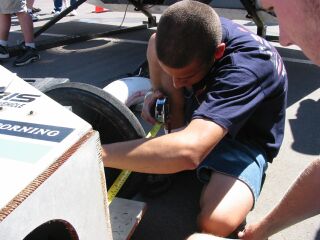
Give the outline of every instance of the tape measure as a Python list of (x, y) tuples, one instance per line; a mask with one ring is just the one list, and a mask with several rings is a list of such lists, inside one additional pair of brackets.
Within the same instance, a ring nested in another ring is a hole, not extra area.
[[(122, 170), (121, 172), (115, 180), (111, 187), (110, 188), (107, 193), (108, 197), (108, 204), (110, 204), (113, 200), (124, 184), (125, 182), (128, 178), (131, 173), (131, 171), (127, 170)], [(147, 135), (146, 138), (155, 137), (159, 131), (161, 129), (162, 125), (161, 123), (156, 123)]]
[(154, 116), (157, 121), (157, 122), (162, 123), (167, 123), (169, 116), (169, 102), (167, 97), (165, 97), (157, 99), (155, 106), (155, 112)]

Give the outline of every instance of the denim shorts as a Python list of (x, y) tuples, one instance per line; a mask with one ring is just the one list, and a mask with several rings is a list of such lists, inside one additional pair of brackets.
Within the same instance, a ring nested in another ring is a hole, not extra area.
[(26, 1), (27, 0), (0, 0), (0, 13), (3, 14), (10, 14), (22, 12), (27, 12)]
[(253, 194), (254, 198), (254, 202), (256, 202), (261, 190), (262, 185), (266, 169), (268, 164), (267, 159), (262, 150), (252, 144), (242, 142), (226, 137), (224, 137), (213, 150), (204, 160), (197, 169), (197, 175), (200, 181), (204, 183), (208, 183), (212, 172), (214, 171), (228, 175), (240, 180), (247, 185)]

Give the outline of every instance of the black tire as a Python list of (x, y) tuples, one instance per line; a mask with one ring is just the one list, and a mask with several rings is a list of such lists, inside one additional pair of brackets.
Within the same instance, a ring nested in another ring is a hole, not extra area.
[[(92, 125), (93, 128), (99, 132), (101, 141), (102, 144), (118, 142), (145, 137), (145, 133), (140, 123), (130, 109), (110, 94), (101, 89), (94, 86), (82, 83), (73, 82), (71, 83), (65, 83), (53, 86), (47, 89), (44, 93), (51, 98), (64, 106), (71, 106), (73, 112)], [(133, 197), (140, 189), (145, 179), (146, 174), (136, 173), (131, 173), (126, 182), (117, 195), (118, 197), (129, 198)], [(107, 184), (107, 189), (111, 186), (115, 179), (119, 175), (120, 170), (108, 168), (105, 168), (105, 172)]]

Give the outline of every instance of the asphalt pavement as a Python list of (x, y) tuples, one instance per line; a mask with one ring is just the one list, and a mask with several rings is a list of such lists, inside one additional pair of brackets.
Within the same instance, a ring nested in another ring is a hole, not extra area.
[[(64, 45), (62, 40), (67, 38), (112, 31), (140, 25), (147, 20), (145, 16), (138, 12), (134, 12), (132, 7), (125, 13), (126, 5), (104, 6), (111, 10), (103, 13), (93, 13), (95, 6), (85, 3), (77, 9), (79, 15), (72, 17), (67, 16), (42, 34), (36, 40), (36, 44), (42, 47), (40, 53), (41, 57), (40, 61), (23, 67), (16, 67), (12, 65), (14, 57), (2, 65), (22, 78), (67, 78), (73, 82), (83, 82), (102, 88), (114, 80), (121, 78), (135, 71), (140, 64), (145, 60), (147, 41), (156, 28), (142, 28), (138, 30), (106, 35), (80, 42)], [(312, 160), (320, 157), (320, 68), (312, 64), (297, 47), (284, 48), (275, 42), (276, 46), (284, 60), (289, 78), (289, 88), (285, 135), (283, 144), (279, 154), (273, 163), (268, 166), (267, 177), (261, 195), (254, 210), (248, 215), (247, 222), (254, 222), (269, 212), (284, 195), (286, 191), (299, 174)], [(155, 198), (142, 198), (148, 203), (148, 208), (141, 222), (137, 228), (132, 238), (137, 240), (184, 239), (190, 234), (198, 230), (195, 223), (198, 210), (198, 202), (201, 190), (201, 185), (196, 179), (193, 171), (188, 171), (172, 176), (173, 182), (169, 191)], [(293, 226), (271, 237), (270, 240), (320, 240), (320, 216), (316, 216)], [(252, 31), (256, 31), (255, 24), (249, 19), (245, 18), (246, 12), (242, 10), (217, 8), (219, 14), (234, 20), (246, 26)], [(36, 31), (52, 18), (53, 2), (49, 0), (36, 1), (35, 6), (42, 9), (39, 15), (40, 20), (34, 23)], [(17, 19), (13, 18), (9, 42), (10, 46), (14, 47), (23, 39)], [(274, 21), (269, 23), (268, 34), (278, 36), (278, 24)], [(155, 7), (158, 13), (154, 15), (159, 19), (162, 8)], [(147, 132), (151, 127), (141, 120)], [(55, 46), (48, 49), (44, 46)], [(57, 41), (61, 43), (54, 45)]]

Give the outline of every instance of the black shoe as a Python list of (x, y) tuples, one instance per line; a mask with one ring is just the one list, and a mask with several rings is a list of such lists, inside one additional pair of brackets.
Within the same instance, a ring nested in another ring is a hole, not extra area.
[(41, 11), (41, 9), (39, 8), (33, 7), (32, 10), (33, 13), (36, 13)]
[(0, 45), (0, 60), (4, 60), (9, 58), (10, 57), (9, 55), (8, 48), (5, 46)]
[(38, 51), (34, 48), (29, 47), (27, 46), (22, 47), (24, 48), (22, 54), (18, 56), (14, 62), (14, 66), (22, 66), (28, 64), (32, 62), (38, 61), (40, 58)]

